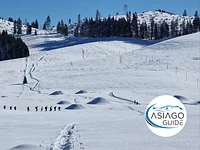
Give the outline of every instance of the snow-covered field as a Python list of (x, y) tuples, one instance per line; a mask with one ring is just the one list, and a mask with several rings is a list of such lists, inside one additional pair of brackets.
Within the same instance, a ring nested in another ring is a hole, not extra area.
[[(125, 150), (142, 149), (157, 150), (161, 149), (166, 150), (172, 149), (193, 150), (199, 149), (200, 145), (200, 85), (199, 81), (200, 59), (200, 33), (193, 34), (159, 42), (144, 41), (134, 39), (112, 38), (95, 39), (65, 38), (60, 35), (46, 32), (42, 33), (37, 36), (21, 36), (30, 49), (31, 55), (28, 59), (25, 58), (0, 62), (0, 142), (1, 150), (41, 149), (62, 150)], [(144, 114), (146, 108), (148, 104), (153, 98), (165, 94), (174, 96), (175, 95), (180, 96), (187, 110), (188, 116), (187, 122), (184, 128), (178, 135), (168, 138), (162, 138), (155, 135), (146, 126)], [(61, 111), (49, 111), (50, 106), (61, 107)], [(25, 73), (28, 81), (28, 85), (22, 85), (23, 77)], [(48, 105), (48, 112), (42, 111), (40, 109)], [(134, 105), (133, 100), (137, 100), (142, 105)], [(18, 110), (9, 110), (10, 106), (16, 106)], [(39, 106), (39, 112), (35, 111), (35, 106)], [(30, 107), (30, 112), (25, 108)], [(6, 110), (2, 109), (5, 104)]]

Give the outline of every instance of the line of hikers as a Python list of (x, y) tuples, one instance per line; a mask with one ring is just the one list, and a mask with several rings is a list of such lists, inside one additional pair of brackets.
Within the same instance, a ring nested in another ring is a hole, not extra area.
[[(49, 107), (49, 111), (57, 111), (55, 110), (61, 111), (61, 107), (53, 106), (55, 107), (51, 106)], [(48, 111), (48, 106), (42, 107), (44, 106), (41, 106), (40, 111)], [(35, 108), (36, 113), (38, 110), (39, 112), (39, 108), (37, 105)], [(30, 107), (28, 105), (27, 109), (28, 113), (30, 111)]]
[[(16, 106), (12, 107), (14, 106), (9, 106), (11, 107), (8, 107), (11, 111), (12, 109), (15, 110), (18, 108)], [(7, 108), (5, 104), (3, 107), (4, 110)]]
[[(49, 111), (58, 111), (56, 110), (61, 111), (61, 107), (53, 106), (55, 107), (51, 106), (49, 107)], [(41, 106), (40, 111), (48, 111), (48, 106), (42, 107), (44, 106)], [(13, 110), (11, 109), (16, 110), (18, 109), (16, 108), (18, 107), (14, 106), (15, 107), (11, 106), (9, 107), (8, 108), (8, 109)], [(37, 105), (35, 108), (36, 113), (38, 110), (39, 112), (39, 108)], [(30, 107), (29, 106), (25, 109), (29, 112), (30, 111)], [(7, 108), (7, 106), (5, 105), (4, 104), (3, 109), (6, 110)]]

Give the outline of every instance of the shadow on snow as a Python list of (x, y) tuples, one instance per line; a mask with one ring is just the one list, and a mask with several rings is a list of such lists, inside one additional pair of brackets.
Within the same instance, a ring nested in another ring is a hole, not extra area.
[(103, 45), (103, 42), (120, 41), (125, 42), (123, 43), (135, 44), (144, 46), (148, 46), (159, 42), (161, 41), (154, 41), (144, 40), (132, 38), (73, 38), (75, 37), (71, 38), (67, 37), (63, 40), (59, 41), (46, 41), (45, 43), (36, 45), (35, 46), (36, 49), (38, 47), (43, 48), (42, 51), (46, 51), (53, 50), (61, 48), (73, 46), (78, 45), (90, 43), (97, 42), (102, 42)]

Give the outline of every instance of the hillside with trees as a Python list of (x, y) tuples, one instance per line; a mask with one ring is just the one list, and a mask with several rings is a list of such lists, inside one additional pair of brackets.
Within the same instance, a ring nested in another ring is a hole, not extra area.
[(23, 42), (21, 38), (16, 38), (13, 36), (8, 35), (7, 32), (8, 31), (2, 31), (4, 32), (0, 33), (0, 61), (5, 60), (20, 58), (24, 57), (28, 57), (30, 54), (29, 55), (29, 50), (25, 43)]
[(95, 38), (96, 37), (129, 37), (138, 38), (142, 39), (155, 40), (180, 36), (189, 34), (194, 33), (200, 31), (200, 18), (197, 10), (192, 18), (188, 16), (186, 10), (184, 10), (183, 16), (179, 16), (172, 13), (166, 12), (163, 10), (159, 10), (151, 12), (144, 12), (138, 15), (135, 11), (135, 13), (127, 12), (125, 16), (118, 16), (118, 13), (116, 13), (116, 16), (109, 16), (106, 18), (101, 18), (99, 10), (97, 10), (95, 19), (91, 18), (87, 18), (80, 24), (80, 13), (78, 17), (78, 22), (75, 30), (74, 31), (74, 37), (91, 37)]

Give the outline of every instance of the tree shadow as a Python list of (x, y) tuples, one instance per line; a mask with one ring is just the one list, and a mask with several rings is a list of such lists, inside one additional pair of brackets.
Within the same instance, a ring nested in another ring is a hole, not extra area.
[(73, 38), (67, 37), (62, 40), (58, 41), (48, 41), (44, 43), (40, 44), (34, 46), (34, 48), (42, 48), (42, 51), (48, 51), (57, 49), (62, 48), (78, 45), (90, 43), (97, 42), (102, 42), (103, 45), (103, 42), (117, 41), (121, 41), (125, 43), (135, 44), (145, 46), (147, 46), (160, 42), (160, 40), (155, 41), (145, 40), (133, 38), (77, 38), (71, 37)]

